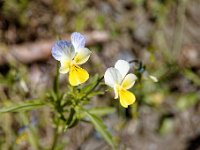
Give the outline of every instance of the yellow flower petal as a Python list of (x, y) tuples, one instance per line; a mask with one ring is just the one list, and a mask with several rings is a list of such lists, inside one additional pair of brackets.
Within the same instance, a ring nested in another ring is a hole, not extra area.
[(69, 61), (64, 60), (62, 61), (61, 62), (61, 66), (59, 70), (60, 73), (64, 74), (69, 72), (71, 62)]
[(69, 81), (72, 86), (76, 86), (85, 82), (88, 80), (89, 76), (88, 72), (80, 67), (76, 65), (72, 65), (70, 69), (69, 76)]
[(123, 81), (122, 82), (122, 87), (125, 89), (129, 89), (134, 85), (135, 81), (137, 78), (134, 74), (130, 73), (131, 74), (126, 75)]
[(83, 48), (79, 50), (74, 58), (75, 63), (80, 65), (85, 63), (89, 58), (91, 54), (91, 51), (90, 50), (86, 48)]
[(134, 103), (136, 99), (134, 94), (129, 91), (122, 88), (120, 90), (119, 88), (119, 93), (120, 101), (121, 105), (126, 108), (129, 106), (127, 105), (130, 105)]

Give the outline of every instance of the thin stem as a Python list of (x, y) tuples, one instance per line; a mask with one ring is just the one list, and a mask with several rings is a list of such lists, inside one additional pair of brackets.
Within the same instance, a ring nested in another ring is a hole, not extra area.
[(83, 99), (87, 97), (94, 89), (95, 91), (95, 88), (99, 85), (102, 80), (103, 80), (104, 76), (100, 77), (102, 78), (99, 78), (97, 82), (92, 89), (91, 89), (80, 99)]
[(54, 91), (56, 94), (58, 98), (59, 96), (59, 74), (60, 76), (59, 71), (59, 62), (57, 62), (56, 73), (56, 75), (54, 81), (54, 85), (53, 89), (54, 87)]
[(141, 61), (137, 59), (132, 59), (134, 60), (129, 61), (129, 64), (134, 63), (138, 66), (136, 66), (137, 68), (138, 69), (142, 68), (142, 62)]
[(56, 126), (56, 129), (54, 133), (54, 137), (53, 142), (51, 149), (52, 150), (54, 150), (56, 147), (58, 139), (60, 134), (59, 133), (59, 126), (60, 122), (59, 120)]
[(132, 63), (139, 63), (141, 62), (137, 59), (132, 59), (134, 60), (129, 61), (130, 65)]
[[(54, 104), (57, 111), (61, 116), (61, 119), (64, 120), (65, 120), (64, 115), (63, 117), (61, 106), (60, 108), (61, 100), (61, 99), (59, 91), (59, 74), (60, 76), (59, 69), (59, 62), (57, 62), (56, 74), (54, 82), (54, 91), (56, 95), (56, 100)], [(51, 149), (52, 150), (54, 150), (56, 147), (58, 139), (60, 134), (59, 131), (60, 119), (58, 119), (58, 121), (56, 125), (56, 130), (55, 128), (53, 143)]]

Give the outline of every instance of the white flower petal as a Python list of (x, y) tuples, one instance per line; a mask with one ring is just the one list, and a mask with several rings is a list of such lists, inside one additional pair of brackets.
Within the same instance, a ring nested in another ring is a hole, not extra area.
[(72, 33), (71, 38), (71, 40), (75, 50), (75, 52), (78, 52), (80, 49), (85, 47), (85, 43), (86, 41), (85, 37), (81, 34), (77, 32), (73, 32), (75, 33)]
[(104, 77), (105, 83), (106, 84), (111, 87), (112, 87), (113, 89), (116, 84), (120, 84), (122, 80), (122, 77), (118, 70), (116, 68), (110, 67), (112, 68), (108, 68), (105, 73)]
[(52, 55), (55, 59), (59, 61), (64, 60), (68, 60), (73, 58), (75, 54), (74, 50), (73, 50), (71, 42), (66, 41), (62, 40), (58, 41), (53, 45), (52, 50)]
[(68, 73), (70, 68), (71, 62), (72, 61), (62, 60), (60, 61), (61, 65), (61, 68), (60, 66), (59, 72), (63, 74)]
[(119, 85), (115, 85), (114, 87), (114, 91), (115, 97), (113, 98), (117, 99), (119, 96), (118, 90), (117, 87)]
[(80, 65), (85, 63), (89, 58), (91, 54), (91, 51), (87, 48), (81, 48), (77, 53), (75, 57), (74, 58), (75, 63)]
[(130, 68), (130, 66), (128, 62), (123, 60), (118, 60), (115, 65), (115, 67), (118, 71), (119, 69), (119, 71), (122, 76), (122, 78), (124, 78), (128, 72)]
[(127, 75), (126, 75), (123, 81), (122, 82), (122, 87), (126, 89), (129, 89), (134, 85), (137, 78), (136, 75), (135, 75), (131, 73)]

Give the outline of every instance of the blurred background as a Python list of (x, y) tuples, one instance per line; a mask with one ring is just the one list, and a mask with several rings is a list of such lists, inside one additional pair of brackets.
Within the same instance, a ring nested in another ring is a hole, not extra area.
[[(141, 74), (140, 79), (135, 85), (132, 90), (135, 94), (137, 98), (137, 102), (126, 110), (119, 107), (119, 102), (113, 99), (112, 93), (108, 92), (102, 96), (96, 97), (91, 100), (92, 105), (97, 106), (102, 106), (109, 105), (117, 108), (117, 112), (104, 117), (105, 123), (119, 145), (119, 150), (196, 150), (200, 149), (200, 19), (200, 0), (80, 0), (0, 0), (0, 107), (6, 106), (10, 104), (37, 98), (44, 98), (47, 91), (51, 88), (56, 68), (56, 61), (51, 58), (51, 48), (55, 41), (59, 38), (70, 40), (70, 34), (75, 31), (83, 33), (86, 37), (87, 41), (87, 47), (93, 52), (89, 62), (85, 66), (92, 76), (96, 73), (103, 75), (107, 67), (111, 67), (119, 59), (123, 59), (129, 61), (135, 58), (143, 62), (143, 70), (139, 70)], [(33, 150), (31, 146), (26, 133), (31, 125), (35, 131), (38, 142), (42, 147), (49, 148), (52, 142), (53, 134), (53, 129), (50, 109), (45, 107), (34, 111), (19, 113), (14, 113), (0, 114), (0, 149), (5, 150), (17, 149), (22, 150)], [(76, 150), (109, 150), (110, 148), (93, 128), (90, 124), (84, 123), (80, 123), (79, 125), (68, 132), (63, 134), (60, 140), (60, 149)], [(66, 74), (59, 79), (63, 89), (66, 87)], [(150, 77), (150, 74), (158, 78), (158, 82), (153, 82)]]

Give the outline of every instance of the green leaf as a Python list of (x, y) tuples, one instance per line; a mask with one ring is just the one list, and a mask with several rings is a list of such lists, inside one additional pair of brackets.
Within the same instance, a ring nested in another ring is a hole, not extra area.
[(196, 74), (190, 70), (189, 69), (185, 69), (183, 72), (183, 73), (185, 76), (187, 78), (192, 81), (198, 86), (200, 86), (200, 77)]
[[(87, 110), (88, 112), (94, 115), (101, 116), (103, 116), (114, 113), (116, 110), (115, 108), (111, 107), (96, 107), (88, 109)], [(79, 118), (83, 118), (87, 116), (86, 115), (85, 113), (80, 113), (79, 116)]]
[(89, 93), (87, 97), (90, 98), (91, 98), (98, 95), (103, 95), (105, 93), (101, 91), (96, 91), (98, 92), (91, 92), (90, 95)]
[(103, 122), (102, 119), (95, 115), (90, 113), (87, 111), (85, 111), (86, 115), (90, 118), (90, 120), (93, 124), (95, 128), (102, 136), (105, 140), (113, 149), (115, 148), (115, 144), (112, 138), (112, 136), (107, 129), (107, 128)]
[(71, 107), (70, 113), (68, 117), (68, 119), (66, 123), (66, 128), (71, 128), (75, 126), (78, 122), (79, 121), (77, 117), (76, 116), (76, 112), (73, 107), (72, 109)]
[(28, 102), (24, 102), (16, 104), (14, 104), (14, 103), (9, 106), (1, 108), (0, 109), (0, 113), (14, 112), (18, 112), (31, 110), (39, 108), (45, 105), (46, 104), (39, 101), (30, 101)]
[(172, 130), (174, 126), (174, 114), (169, 113), (167, 114), (163, 114), (160, 119), (159, 124), (159, 126), (157, 130), (160, 135), (165, 135), (171, 132), (172, 132)]
[(92, 78), (91, 78), (89, 83), (80, 90), (84, 93), (85, 93), (89, 92), (96, 84), (97, 83), (99, 78), (98, 74), (97, 74)]
[(168, 133), (172, 130), (174, 123), (173, 119), (169, 118), (165, 118), (161, 124), (159, 129), (159, 133), (162, 135), (164, 135)]
[(90, 112), (88, 113), (94, 114), (100, 116), (102, 116), (113, 113), (117, 110), (116, 109), (112, 107), (95, 107), (97, 108), (92, 108), (88, 110)]
[(191, 93), (181, 95), (178, 100), (176, 104), (176, 105), (179, 110), (183, 110), (182, 111), (187, 109), (191, 107), (196, 104), (199, 100), (197, 93), (195, 93), (191, 92)]

